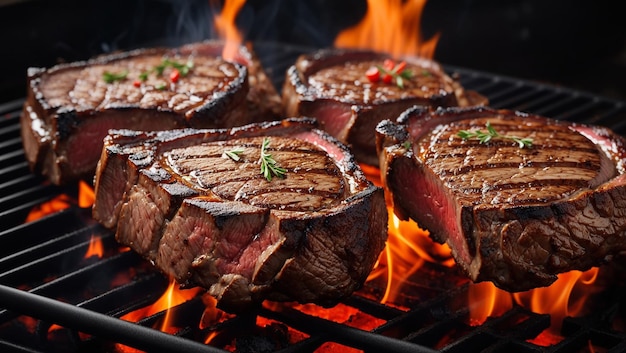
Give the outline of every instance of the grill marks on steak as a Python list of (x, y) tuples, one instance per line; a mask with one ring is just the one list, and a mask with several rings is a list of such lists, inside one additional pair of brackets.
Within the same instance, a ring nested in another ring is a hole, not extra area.
[(378, 163), (375, 145), (375, 127), (382, 120), (399, 114), (414, 105), (438, 107), (481, 105), (486, 103), (486, 99), (474, 92), (466, 91), (454, 80), (434, 61), (413, 57), (401, 58), (407, 62), (406, 70), (412, 71), (412, 77), (404, 80), (404, 88), (398, 87), (395, 82), (388, 84), (381, 82), (371, 83), (366, 76), (367, 71), (371, 66), (381, 65), (388, 56), (376, 52), (338, 49), (324, 49), (313, 53), (300, 56), (294, 65), (289, 68), (282, 92), (283, 105), (288, 116), (302, 116), (313, 117), (320, 121), (322, 128), (346, 144), (350, 145), (358, 161), (374, 165)]
[[(209, 128), (238, 126), (263, 119), (274, 119), (279, 116), (279, 98), (254, 55), (248, 48), (242, 47), (236, 59), (238, 63), (225, 61), (221, 58), (222, 42), (208, 41), (172, 49), (166, 48), (143, 49), (103, 56), (87, 61), (59, 65), (48, 69), (32, 68), (28, 71), (28, 93), (21, 120), (22, 139), (26, 156), (32, 170), (45, 175), (55, 184), (61, 184), (81, 178), (92, 178), (102, 145), (102, 139), (110, 129), (129, 129), (151, 131), (186, 127)], [(181, 73), (177, 80), (169, 79), (176, 65), (186, 65), (192, 64), (188, 74)], [(105, 74), (120, 75), (116, 81), (106, 83)]]
[[(289, 172), (289, 178), (273, 178), (270, 184), (259, 174), (259, 166), (257, 162), (260, 158), (260, 152), (264, 137), (252, 137), (225, 143), (211, 143), (171, 150), (163, 155), (165, 165), (175, 174), (182, 175), (185, 179), (201, 188), (209, 189), (222, 199), (245, 202), (256, 206), (292, 210), (316, 210), (321, 208), (334, 206), (344, 196), (344, 184), (340, 171), (327, 154), (305, 141), (283, 137), (272, 137), (270, 147), (266, 150), (277, 160), (281, 161), (280, 166)], [(242, 150), (239, 161), (234, 161), (223, 153), (234, 149)]]
[[(392, 195), (395, 213), (402, 218), (410, 217), (430, 232), (432, 239), (450, 245), (457, 264), (475, 281), (491, 281), (499, 287), (511, 291), (521, 291), (551, 284), (559, 273), (598, 266), (626, 249), (626, 235), (624, 169), (626, 142), (621, 138), (605, 128), (564, 122), (522, 113), (484, 108), (450, 109), (431, 112), (416, 108), (401, 117), (398, 124), (386, 120), (378, 126), (377, 137), (383, 181)], [(461, 130), (484, 130), (487, 120), (500, 134), (533, 138), (533, 148), (520, 148), (514, 141), (495, 138), (484, 145), (475, 140), (463, 140), (456, 134)]]
[[(566, 124), (550, 124), (546, 125), (544, 121), (527, 118), (505, 120), (499, 119), (494, 121), (488, 116), (441, 125), (432, 132), (426, 133), (421, 140), (425, 147), (419, 158), (425, 161), (427, 167), (442, 180), (444, 184), (470, 204), (496, 204), (503, 203), (530, 204), (557, 200), (576, 192), (582, 188), (594, 188), (614, 175), (614, 165), (590, 140), (572, 130)], [(520, 149), (518, 145), (508, 140), (495, 139), (486, 144), (481, 143), (477, 140), (464, 141), (456, 135), (461, 130), (483, 129), (488, 121), (500, 134), (532, 138), (534, 142), (534, 149)]]
[(395, 82), (391, 84), (371, 83), (365, 77), (365, 72), (372, 67), (381, 65), (382, 56), (378, 56), (369, 60), (359, 61), (347, 61), (340, 65), (323, 68), (310, 74), (308, 78), (309, 89), (318, 91), (318, 98), (332, 99), (357, 104), (381, 104), (392, 100), (415, 99), (433, 100), (436, 104), (449, 105), (454, 105), (456, 101), (454, 94), (455, 85), (453, 81), (447, 77), (445, 73), (438, 68), (419, 61), (407, 63), (406, 70), (415, 73), (411, 79), (405, 79), (403, 88), (398, 87)]
[[(176, 130), (164, 132), (148, 132), (116, 131), (107, 137), (95, 179), (96, 200), (93, 211), (94, 218), (109, 228), (116, 229), (116, 238), (152, 262), (162, 271), (184, 285), (201, 285), (217, 298), (220, 306), (232, 310), (240, 310), (263, 299), (299, 301), (331, 305), (360, 287), (373, 267), (386, 239), (387, 213), (382, 190), (367, 181), (347, 149), (322, 131), (314, 129), (314, 120), (288, 120), (225, 130)], [(284, 179), (276, 177), (269, 182), (260, 173), (259, 154), (264, 137), (270, 140), (268, 151), (287, 172)], [(222, 154), (232, 148), (242, 148), (237, 162)]]

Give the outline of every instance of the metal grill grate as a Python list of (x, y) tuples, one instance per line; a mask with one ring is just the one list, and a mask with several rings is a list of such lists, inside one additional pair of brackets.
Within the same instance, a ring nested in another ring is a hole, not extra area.
[[(452, 269), (434, 264), (425, 265), (419, 272), (425, 283), (407, 283), (408, 311), (375, 302), (370, 294), (376, 288), (366, 288), (342, 303), (340, 307), (352, 313), (348, 322), (339, 323), (290, 307), (276, 308), (268, 305), (246, 315), (229, 317), (213, 327), (198, 328), (204, 305), (199, 297), (173, 308), (179, 331), (172, 335), (154, 329), (166, 314), (161, 311), (134, 324), (116, 318), (131, 311), (150, 305), (167, 289), (168, 281), (137, 255), (119, 247), (112, 233), (91, 220), (90, 210), (77, 207), (73, 201), (77, 196), (77, 186), (55, 187), (30, 172), (24, 159), (19, 132), (19, 118), (22, 100), (0, 104), (0, 309), (0, 349), (4, 352), (112, 351), (117, 342), (145, 351), (225, 352), (235, 344), (238, 351), (255, 350), (283, 352), (314, 351), (329, 344), (341, 351), (349, 347), (363, 351), (424, 352), (449, 352), (567, 352), (584, 350), (591, 346), (606, 352), (617, 352), (626, 350), (626, 311), (622, 286), (611, 287), (599, 295), (600, 308), (588, 317), (564, 319), (562, 335), (566, 338), (556, 345), (544, 347), (528, 342), (550, 325), (550, 316), (530, 312), (518, 306), (478, 327), (467, 325), (467, 281)], [(487, 96), (493, 107), (521, 110), (573, 121), (594, 123), (610, 127), (620, 134), (625, 134), (626, 109), (623, 103), (568, 89), (454, 67), (445, 67), (458, 75), (462, 84)], [(304, 49), (267, 44), (258, 46), (257, 53), (277, 87), (282, 86), (284, 71)], [(70, 207), (35, 221), (24, 223), (27, 214), (33, 207), (61, 195), (67, 195)], [(84, 257), (93, 236), (101, 237), (105, 250), (102, 258)], [(355, 322), (375, 323), (372, 329), (358, 328)], [(211, 332), (218, 333), (209, 345), (203, 343)], [(54, 323), (67, 328), (49, 331)]]

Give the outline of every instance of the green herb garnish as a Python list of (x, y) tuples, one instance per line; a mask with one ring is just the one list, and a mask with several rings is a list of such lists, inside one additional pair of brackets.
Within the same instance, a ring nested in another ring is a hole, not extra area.
[(158, 90), (165, 90), (166, 88), (166, 84), (164, 83), (162, 83), (157, 85), (154, 87)]
[(396, 65), (393, 69), (389, 69), (389, 70), (382, 66), (378, 65), (376, 66), (382, 75), (384, 80), (385, 75), (389, 75), (399, 88), (404, 88), (404, 79), (410, 79), (413, 75), (412, 71), (405, 69), (406, 63), (402, 61), (400, 64)]
[(162, 63), (155, 67), (154, 70), (158, 76), (162, 75), (166, 67), (172, 67), (178, 69), (182, 76), (186, 76), (193, 67), (193, 61), (188, 61), (187, 63), (183, 64), (173, 60), (167, 59), (163, 59)]
[(239, 147), (235, 148), (230, 150), (224, 151), (222, 156), (226, 158), (229, 158), (235, 161), (239, 161), (241, 159), (240, 155), (244, 152), (243, 148)]
[(114, 82), (116, 81), (120, 81), (125, 80), (128, 74), (128, 71), (124, 71), (120, 73), (114, 73), (106, 71), (103, 74), (103, 78), (105, 82), (109, 84)]
[(267, 151), (269, 144), (269, 138), (264, 138), (261, 149), (261, 153), (259, 161), (261, 165), (260, 169), (260, 173), (268, 180), (266, 181), (271, 181), (273, 176), (283, 178), (285, 177), (286, 169), (279, 167), (273, 157)]
[(487, 131), (485, 132), (480, 130), (470, 131), (466, 130), (462, 130), (457, 133), (458, 136), (465, 140), (468, 139), (478, 139), (480, 143), (487, 143), (494, 138), (499, 138), (504, 139), (511, 140), (517, 143), (520, 148), (528, 147), (528, 148), (532, 147), (532, 138), (521, 138), (514, 136), (506, 135), (502, 135), (497, 132), (488, 121), (486, 124)]

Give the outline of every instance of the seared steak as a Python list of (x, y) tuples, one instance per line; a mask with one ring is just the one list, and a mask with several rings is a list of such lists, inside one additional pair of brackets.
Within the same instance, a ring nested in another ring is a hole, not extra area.
[[(457, 263), (473, 281), (492, 281), (496, 286), (509, 291), (522, 291), (550, 284), (557, 279), (557, 274), (572, 270), (585, 270), (604, 263), (626, 249), (626, 140), (605, 128), (567, 122), (518, 112), (485, 108), (441, 109), (431, 113), (419, 108), (407, 110), (396, 123), (386, 120), (377, 126), (377, 147), (380, 152), (381, 173), (386, 187), (392, 196), (395, 214), (404, 219), (410, 217), (427, 230), (435, 241), (448, 244)], [(488, 135), (487, 122), (495, 134), (485, 142), (474, 136), (478, 130)], [(462, 130), (471, 133), (463, 139), (459, 134)]]
[[(95, 178), (96, 200), (93, 209), (94, 218), (109, 228), (116, 229), (116, 239), (151, 261), (163, 272), (185, 286), (200, 285), (217, 298), (220, 306), (229, 310), (239, 310), (265, 299), (306, 302), (332, 305), (361, 286), (372, 269), (387, 238), (387, 212), (382, 189), (373, 185), (367, 180), (347, 148), (323, 131), (316, 129), (314, 119), (291, 119), (244, 126), (227, 130), (178, 130), (155, 132), (112, 131), (106, 138)], [(276, 166), (285, 170), (268, 176), (260, 173), (261, 152), (269, 153)]]
[[(259, 119), (274, 119), (279, 115), (278, 106), (280, 99), (251, 51), (243, 46), (236, 60), (241, 63), (227, 62), (220, 57), (222, 46), (220, 42), (207, 41), (174, 49), (164, 48), (143, 49), (103, 56), (88, 61), (63, 64), (50, 68), (29, 68), (28, 73), (28, 92), (21, 119), (22, 139), (26, 157), (33, 171), (44, 174), (55, 184), (61, 184), (81, 178), (92, 178), (102, 146), (102, 139), (110, 129), (162, 130), (185, 127), (213, 128), (239, 126)], [(249, 65), (252, 76), (248, 74), (248, 68), (240, 63)]]
[[(414, 105), (439, 107), (478, 105), (486, 103), (486, 99), (474, 92), (467, 92), (440, 67), (436, 62), (416, 57), (398, 58), (398, 65), (403, 59), (407, 65), (403, 69), (405, 76), (389, 77), (392, 81), (384, 80), (384, 73), (379, 72), (380, 80), (371, 80), (366, 74), (370, 68), (383, 67), (388, 55), (367, 51), (336, 49), (326, 49), (300, 56), (295, 64), (288, 69), (282, 92), (283, 102), (287, 116), (303, 116), (314, 117), (320, 121), (323, 129), (350, 146), (357, 160), (373, 165), (378, 161), (375, 146), (375, 127), (381, 120), (399, 116), (401, 112)], [(399, 68), (397, 74), (402, 74)]]

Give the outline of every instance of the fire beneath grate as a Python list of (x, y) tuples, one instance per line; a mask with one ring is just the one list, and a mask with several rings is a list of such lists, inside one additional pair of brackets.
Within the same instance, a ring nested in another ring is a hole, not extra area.
[[(54, 187), (29, 171), (23, 155), (19, 131), (19, 117), (22, 100), (0, 104), (0, 352), (65, 352), (69, 351), (110, 352), (158, 351), (211, 352), (237, 351), (242, 352), (363, 351), (384, 352), (620, 352), (626, 350), (626, 301), (623, 271), (615, 265), (602, 277), (603, 289), (592, 296), (587, 316), (566, 317), (561, 324), (560, 339), (552, 341), (541, 334), (551, 325), (551, 315), (534, 313), (515, 304), (512, 309), (477, 326), (470, 323), (468, 304), (469, 282), (452, 267), (426, 261), (404, 284), (395, 305), (380, 303), (385, 287), (375, 280), (337, 306), (329, 308), (268, 302), (253, 312), (236, 316), (210, 308), (209, 298), (192, 292), (169, 310), (150, 310), (170, 288), (169, 281), (133, 252), (117, 244), (112, 233), (91, 220), (89, 208), (80, 206), (78, 185)], [(608, 126), (622, 135), (626, 134), (626, 109), (624, 103), (558, 87), (454, 67), (446, 67), (449, 72), (456, 73), (464, 86), (488, 96), (492, 107), (522, 110), (562, 119)], [(305, 48), (264, 44), (256, 46), (259, 56), (277, 87), (282, 85), (285, 70)], [(27, 222), (30, 212), (38, 206), (55, 204), (59, 210)], [(129, 317), (143, 311), (143, 315), (135, 319)]]

